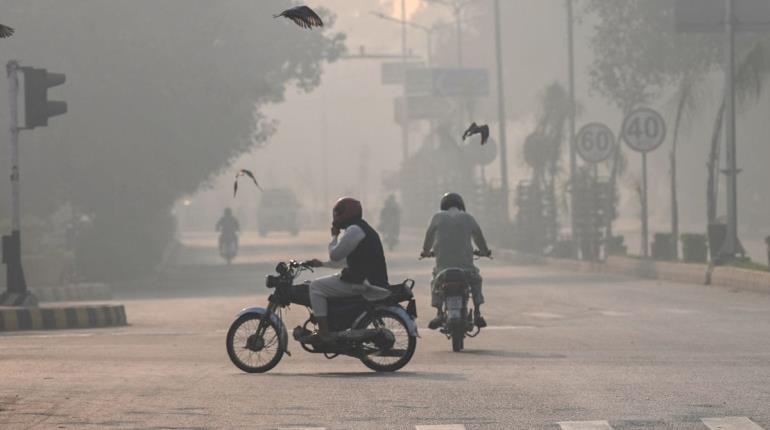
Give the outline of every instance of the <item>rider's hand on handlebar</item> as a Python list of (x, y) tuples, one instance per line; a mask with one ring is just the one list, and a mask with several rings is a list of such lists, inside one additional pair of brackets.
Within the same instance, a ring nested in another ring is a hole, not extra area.
[(492, 251), (490, 250), (485, 251), (487, 252), (483, 252), (479, 250), (476, 250), (472, 253), (476, 256), (481, 257), (492, 258)]
[(323, 266), (323, 262), (318, 259), (311, 259), (313, 260), (308, 260), (303, 262), (302, 265), (307, 266), (305, 267), (316, 268), (321, 267)]
[(435, 257), (435, 253), (432, 251), (427, 251), (429, 252), (423, 251), (422, 251), (420, 255), (420, 259), (429, 258)]

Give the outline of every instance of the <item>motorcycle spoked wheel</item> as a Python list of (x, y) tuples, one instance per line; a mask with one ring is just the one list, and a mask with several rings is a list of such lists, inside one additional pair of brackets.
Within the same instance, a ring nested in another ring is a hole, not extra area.
[(280, 342), (281, 329), (271, 318), (262, 338), (257, 338), (255, 334), (260, 323), (262, 314), (245, 314), (235, 320), (228, 331), (226, 339), (227, 354), (235, 366), (247, 373), (264, 373), (276, 366), (281, 359), (285, 351)]
[(377, 321), (380, 327), (387, 329), (393, 334), (394, 341), (391, 347), (386, 350), (380, 350), (374, 342), (363, 342), (364, 353), (359, 359), (367, 367), (378, 372), (392, 372), (401, 369), (410, 361), (416, 349), (416, 336), (412, 336), (409, 332), (407, 323), (398, 314), (385, 310), (377, 310), (373, 316), (362, 321), (356, 328), (363, 329), (376, 329), (373, 319)]

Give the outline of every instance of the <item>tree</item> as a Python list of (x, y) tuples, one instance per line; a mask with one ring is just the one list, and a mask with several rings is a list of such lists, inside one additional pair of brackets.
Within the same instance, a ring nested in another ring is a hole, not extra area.
[[(323, 61), (334, 61), (343, 51), (344, 34), (300, 30), (291, 23), (272, 19), (272, 13), (290, 7), (290, 0), (250, 2), (235, 1), (171, 0), (162, 2), (118, 0), (107, 3), (96, 0), (76, 0), (64, 3), (52, 0), (27, 3), (16, 8), (18, 27), (36, 29), (49, 35), (68, 35), (64, 37), (20, 38), (7, 46), (6, 54), (18, 54), (27, 65), (43, 66), (67, 74), (67, 83), (61, 88), (62, 98), (69, 102), (70, 113), (53, 121), (49, 128), (24, 134), (25, 197), (24, 208), (45, 215), (66, 201), (94, 220), (88, 247), (93, 277), (130, 276), (151, 268), (174, 231), (169, 212), (174, 200), (191, 193), (244, 152), (267, 143), (275, 124), (260, 112), (264, 105), (281, 102), (289, 84), (309, 92), (320, 83)], [(334, 19), (325, 11), (324, 19), (330, 27)]]

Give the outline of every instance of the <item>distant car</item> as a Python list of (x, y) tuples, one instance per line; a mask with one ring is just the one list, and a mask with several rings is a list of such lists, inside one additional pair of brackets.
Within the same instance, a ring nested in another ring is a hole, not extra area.
[(269, 232), (276, 231), (286, 231), (293, 235), (299, 234), (298, 214), (299, 210), (299, 204), (295, 194), (290, 189), (268, 189), (263, 192), (257, 212), (258, 230), (260, 236), (266, 236)]

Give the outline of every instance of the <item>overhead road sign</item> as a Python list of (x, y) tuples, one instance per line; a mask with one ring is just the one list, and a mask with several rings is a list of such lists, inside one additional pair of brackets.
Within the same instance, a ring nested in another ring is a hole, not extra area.
[(408, 95), (427, 94), (439, 97), (486, 97), (489, 93), (489, 74), (487, 69), (432, 68), (424, 69), (408, 69), (406, 77), (406, 91)]
[[(724, 33), (726, 26), (726, 11), (725, 0), (677, 0), (675, 6), (675, 15), (677, 30), (681, 32), (697, 32)], [(759, 32), (770, 31), (770, 0), (733, 0), (735, 17), (734, 30), (744, 32)]]
[(407, 98), (408, 102), (408, 108), (407, 110), (403, 98), (396, 98), (394, 109), (396, 122), (401, 124), (406, 112), (408, 112), (408, 120), (415, 120), (438, 119), (451, 115), (454, 109), (453, 104), (447, 100), (430, 96), (412, 96)]
[(382, 62), (381, 67), (382, 85), (399, 85), (404, 84), (405, 76), (404, 69), (405, 71), (404, 65), (406, 65), (406, 69), (417, 69), (426, 67), (424, 63), (411, 61), (406, 63), (400, 62)]

